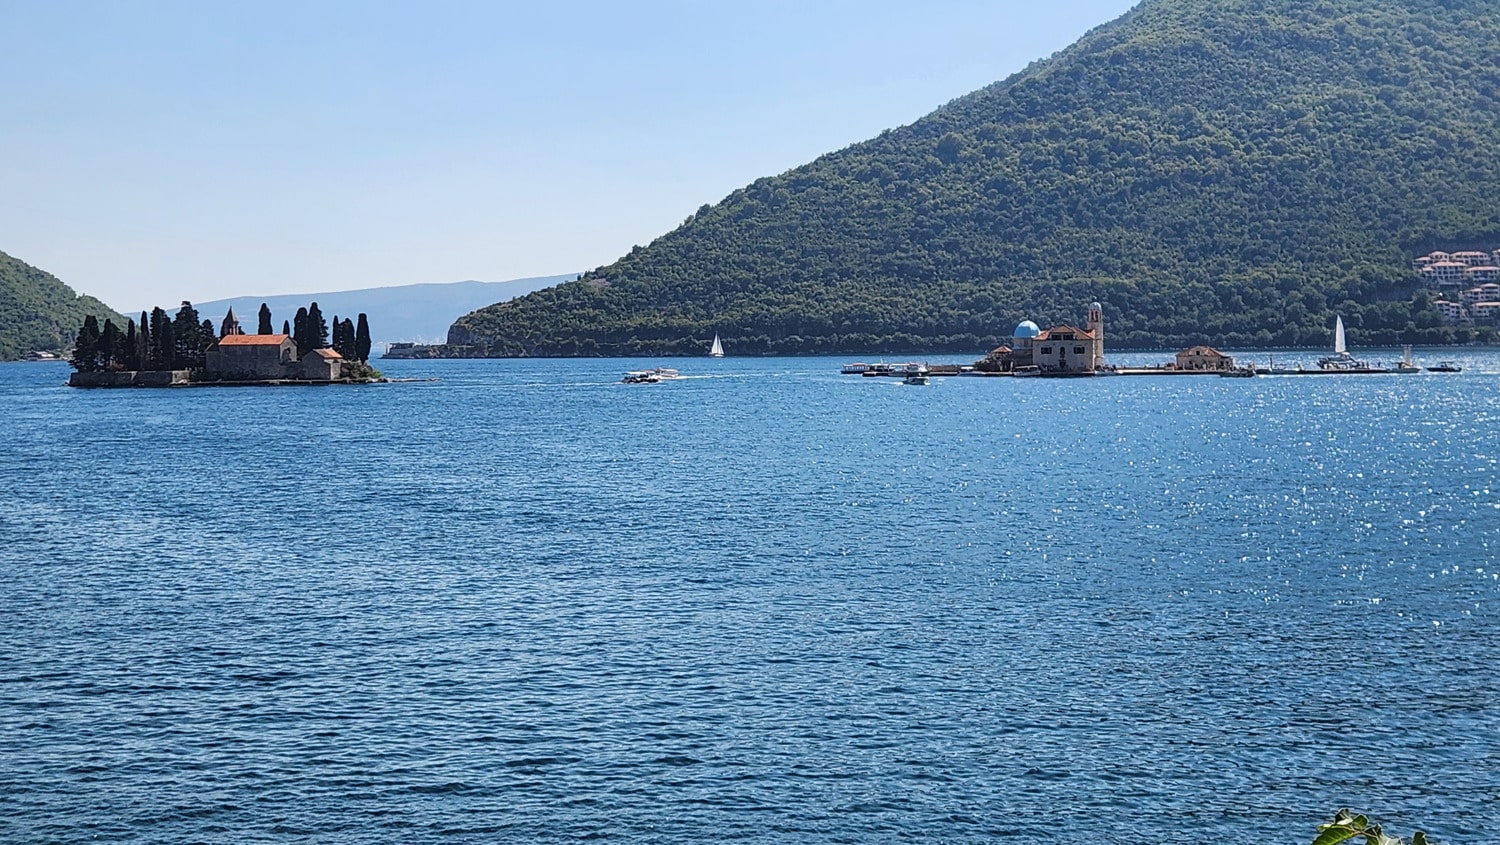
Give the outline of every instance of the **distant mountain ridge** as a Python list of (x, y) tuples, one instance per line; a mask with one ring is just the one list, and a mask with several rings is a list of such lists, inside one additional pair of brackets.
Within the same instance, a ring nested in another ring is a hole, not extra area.
[[(272, 311), (274, 328), (279, 331), (283, 321), (291, 321), (297, 310), (315, 300), (327, 320), (335, 316), (352, 318), (363, 311), (367, 316), (375, 345), (397, 342), (441, 343), (453, 321), (473, 310), (577, 278), (577, 273), (563, 275), (525, 278), (499, 282), (467, 281), (447, 283), (424, 283), (343, 291), (264, 296), (242, 296), (193, 304), (200, 314), (218, 323), (231, 306), (245, 331), (254, 332), (260, 305), (265, 302)], [(161, 303), (162, 307), (174, 306), (178, 303)]]
[(449, 343), (479, 345), (495, 355), (613, 355), (697, 353), (718, 333), (735, 354), (989, 348), (1022, 319), (1073, 321), (1088, 301), (1102, 301), (1111, 344), (1138, 346), (1217, 344), (1239, 347), (1325, 345), (1335, 313), (1343, 315), (1351, 344), (1456, 342), (1494, 332), (1446, 326), (1412, 279), (1409, 260), (1434, 248), (1460, 249), (1500, 238), (1500, 67), (1500, 19), (1491, 0), (1148, 0), (1047, 61), (948, 104), (914, 123), (740, 189), (650, 244), (568, 283), (467, 315), (452, 326)]
[(113, 319), (123, 328), (124, 322), (120, 315), (94, 297), (79, 295), (56, 277), (0, 251), (0, 361), (15, 360), (29, 351), (61, 352), (71, 347), (86, 316), (92, 315), (100, 320)]

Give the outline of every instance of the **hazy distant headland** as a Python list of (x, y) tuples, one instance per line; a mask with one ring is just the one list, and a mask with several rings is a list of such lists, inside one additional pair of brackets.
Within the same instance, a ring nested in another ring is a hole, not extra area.
[(378, 350), (384, 344), (395, 342), (441, 342), (446, 338), (449, 327), (456, 319), (476, 309), (578, 278), (577, 272), (563, 275), (524, 278), (498, 282), (468, 281), (448, 283), (426, 283), (331, 292), (322, 292), (269, 296), (242, 296), (199, 303), (195, 306), (202, 314), (220, 316), (232, 307), (239, 314), (253, 314), (265, 302), (275, 313), (292, 312), (310, 300), (317, 300), (327, 313), (366, 313), (376, 334), (373, 340)]

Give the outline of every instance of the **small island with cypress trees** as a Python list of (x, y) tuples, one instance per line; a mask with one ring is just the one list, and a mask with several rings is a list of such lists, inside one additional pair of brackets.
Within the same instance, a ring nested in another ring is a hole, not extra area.
[(280, 334), (274, 331), (270, 308), (262, 303), (256, 334), (245, 334), (231, 308), (216, 331), (212, 320), (202, 319), (190, 302), (184, 301), (174, 317), (157, 307), (149, 314), (142, 312), (139, 323), (129, 318), (123, 331), (109, 318), (100, 326), (95, 316), (86, 317), (79, 331), (70, 361), (75, 370), (68, 383), (75, 387), (146, 387), (370, 383), (384, 378), (368, 364), (372, 338), (365, 313), (358, 314), (357, 320), (333, 318), (332, 332), (316, 302), (298, 310), (293, 321), (284, 321)]

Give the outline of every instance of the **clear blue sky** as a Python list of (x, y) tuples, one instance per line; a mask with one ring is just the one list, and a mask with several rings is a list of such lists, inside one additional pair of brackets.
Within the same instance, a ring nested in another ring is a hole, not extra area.
[(123, 310), (240, 295), (289, 293), (465, 279), (498, 280), (585, 270), (604, 264), (672, 229), (701, 204), (717, 202), (734, 189), (900, 125), (1053, 53), (1135, 5), (1132, 0), (1054, 0), (1035, 4), (979, 0), (819, 0), (587, 2), (288, 2), (0, 0), (0, 248)]

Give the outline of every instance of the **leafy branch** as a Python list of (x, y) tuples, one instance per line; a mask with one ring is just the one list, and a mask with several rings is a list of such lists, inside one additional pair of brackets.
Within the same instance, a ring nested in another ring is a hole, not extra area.
[[(1331, 822), (1318, 825), (1319, 833), (1311, 845), (1338, 845), (1363, 838), (1363, 845), (1408, 845), (1407, 840), (1385, 834), (1379, 823), (1372, 823), (1365, 815), (1355, 814), (1347, 809), (1340, 809)], [(1430, 845), (1424, 832), (1417, 831), (1412, 836), (1409, 845)]]

